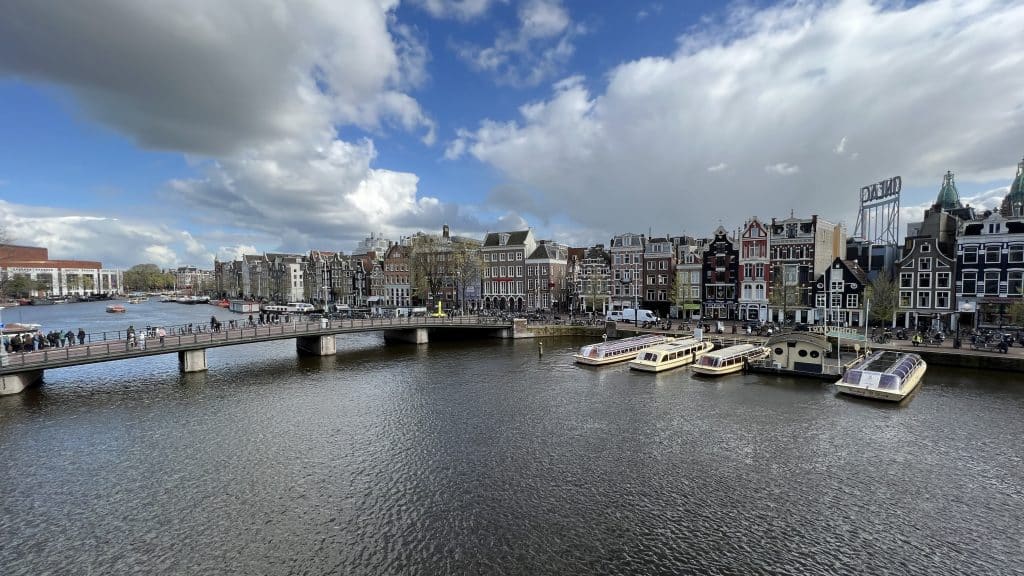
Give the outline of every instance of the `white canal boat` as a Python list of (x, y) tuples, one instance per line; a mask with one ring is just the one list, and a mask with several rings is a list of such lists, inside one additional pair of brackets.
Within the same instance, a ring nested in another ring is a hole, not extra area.
[(643, 371), (656, 372), (668, 370), (690, 364), (712, 349), (714, 344), (709, 341), (703, 341), (693, 338), (685, 338), (659, 344), (648, 348), (638, 353), (635, 359), (629, 363), (629, 368)]
[(655, 334), (646, 334), (627, 338), (583, 346), (574, 357), (576, 363), (591, 365), (605, 365), (634, 359), (640, 351), (673, 339), (663, 335)]
[(927, 364), (919, 355), (905, 352), (884, 350), (872, 353), (850, 368), (836, 384), (838, 391), (845, 394), (898, 402), (906, 398), (919, 384), (927, 368)]
[(765, 359), (771, 351), (767, 347), (750, 344), (740, 344), (709, 352), (701, 357), (693, 366), (693, 372), (709, 376), (716, 376), (742, 371), (746, 364)]

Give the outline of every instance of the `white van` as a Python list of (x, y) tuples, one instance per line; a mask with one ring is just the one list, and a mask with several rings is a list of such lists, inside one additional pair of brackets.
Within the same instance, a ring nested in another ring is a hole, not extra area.
[(618, 322), (623, 320), (623, 312), (620, 310), (613, 310), (606, 313), (606, 321), (613, 321)]
[(621, 311), (622, 316), (621, 320), (627, 322), (637, 324), (641, 324), (645, 322), (656, 322), (660, 319), (650, 310), (646, 309), (635, 309), (627, 308)]

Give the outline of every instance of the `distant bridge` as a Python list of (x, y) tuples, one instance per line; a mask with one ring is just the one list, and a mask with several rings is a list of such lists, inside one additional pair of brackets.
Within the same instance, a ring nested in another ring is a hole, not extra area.
[(144, 345), (135, 345), (126, 338), (94, 341), (84, 344), (22, 352), (0, 352), (0, 395), (20, 393), (25, 387), (41, 382), (45, 370), (177, 352), (180, 368), (184, 373), (207, 370), (206, 352), (208, 348), (290, 339), (295, 339), (297, 352), (304, 355), (331, 355), (336, 353), (335, 336), (348, 333), (383, 332), (386, 341), (427, 343), (432, 332), (471, 333), (486, 337), (515, 338), (513, 321), (498, 318), (474, 317), (330, 320), (326, 319), (274, 324), (222, 323), (220, 329), (167, 334), (162, 340), (149, 330)]

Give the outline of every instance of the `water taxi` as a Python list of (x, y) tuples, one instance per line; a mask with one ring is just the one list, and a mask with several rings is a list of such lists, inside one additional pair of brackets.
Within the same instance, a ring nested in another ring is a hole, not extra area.
[(907, 397), (919, 384), (927, 368), (925, 361), (917, 354), (895, 351), (883, 350), (872, 353), (850, 368), (836, 384), (838, 391), (845, 394), (898, 402)]
[(124, 305), (116, 304), (111, 304), (106, 307), (106, 312), (111, 313), (123, 313), (127, 311)]
[(574, 357), (576, 363), (591, 365), (605, 365), (633, 359), (642, 350), (673, 339), (663, 335), (653, 334), (646, 334), (638, 336), (583, 346)]
[(693, 366), (693, 371), (700, 374), (711, 376), (722, 375), (741, 371), (747, 363), (765, 359), (769, 355), (770, 351), (767, 347), (750, 344), (740, 344), (704, 354)]
[(628, 364), (631, 369), (652, 372), (658, 372), (680, 367), (695, 361), (713, 348), (713, 343), (709, 341), (703, 341), (693, 338), (685, 338), (667, 342), (650, 347), (638, 353), (635, 359)]

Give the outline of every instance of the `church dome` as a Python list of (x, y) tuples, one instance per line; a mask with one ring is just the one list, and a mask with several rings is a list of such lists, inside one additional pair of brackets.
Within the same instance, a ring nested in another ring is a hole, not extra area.
[(1018, 165), (1016, 175), (1011, 184), (1009, 193), (1004, 199), (1000, 208), (1000, 212), (1004, 217), (1009, 216), (1017, 216), (1024, 215), (1024, 159)]
[(934, 207), (944, 211), (950, 211), (962, 208), (959, 198), (959, 194), (954, 181), (954, 175), (950, 170), (945, 175)]

